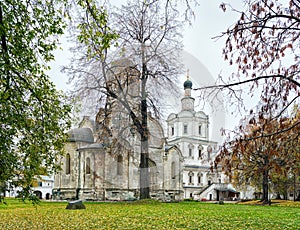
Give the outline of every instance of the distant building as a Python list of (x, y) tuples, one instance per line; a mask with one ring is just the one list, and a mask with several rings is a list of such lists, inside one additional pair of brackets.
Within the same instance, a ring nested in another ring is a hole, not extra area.
[(33, 192), (38, 198), (47, 200), (52, 199), (52, 190), (54, 186), (54, 177), (52, 176), (46, 176), (42, 175), (36, 178), (36, 184), (35, 182), (33, 189), (32, 187)]
[[(45, 199), (49, 200), (52, 199), (52, 190), (54, 186), (54, 177), (52, 176), (47, 176), (41, 175), (37, 177), (36, 176), (32, 184), (32, 188), (33, 194), (34, 194), (40, 199)], [(20, 187), (12, 187), (11, 182), (10, 184), (11, 180), (6, 183), (4, 196), (7, 197), (16, 197), (18, 196), (21, 189)]]

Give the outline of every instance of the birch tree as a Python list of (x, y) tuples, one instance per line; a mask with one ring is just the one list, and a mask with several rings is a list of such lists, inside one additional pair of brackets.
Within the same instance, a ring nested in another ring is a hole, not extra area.
[(2, 194), (6, 194), (7, 185), (23, 188), (20, 193), (21, 198), (34, 198), (31, 193), (31, 185), (35, 176), (41, 174), (51, 174), (60, 167), (54, 163), (56, 159), (63, 154), (63, 145), (66, 138), (65, 132), (69, 125), (69, 117), (70, 107), (66, 102), (64, 95), (56, 90), (55, 86), (50, 80), (45, 71), (49, 69), (48, 62), (54, 59), (52, 52), (57, 48), (58, 36), (62, 34), (65, 26), (63, 14), (64, 1), (12, 1), (2, 0), (0, 4), (0, 112), (0, 184), (4, 184)]

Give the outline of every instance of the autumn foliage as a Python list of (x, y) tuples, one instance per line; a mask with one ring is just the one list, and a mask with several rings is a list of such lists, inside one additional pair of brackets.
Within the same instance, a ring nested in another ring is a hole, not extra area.
[[(226, 37), (226, 43), (223, 52), (224, 59), (228, 61), (230, 65), (237, 66), (237, 71), (232, 76), (224, 87), (230, 87), (246, 83), (250, 84), (250, 92), (253, 93), (256, 89), (261, 90), (261, 101), (269, 106), (263, 108), (269, 110), (281, 105), (283, 110), (293, 102), (300, 95), (299, 88), (300, 84), (299, 79), (299, 53), (300, 45), (299, 41), (300, 17), (300, 5), (299, 1), (287, 1), (265, 0), (261, 1), (255, 0), (250, 0), (245, 5), (245, 10), (240, 13), (240, 17), (235, 24), (219, 37)], [(221, 4), (221, 7), (225, 12), (230, 5)], [(277, 101), (270, 107), (270, 101)]]
[(224, 171), (232, 180), (236, 184), (251, 184), (262, 189), (263, 194), (262, 201), (267, 202), (268, 198), (269, 185), (273, 182), (277, 181), (280, 176), (286, 178), (291, 175), (299, 175), (300, 157), (299, 151), (300, 145), (299, 140), (299, 134), (300, 128), (299, 123), (300, 114), (299, 110), (293, 118), (285, 118), (273, 119), (269, 117), (259, 117), (251, 116), (243, 121), (245, 122), (239, 128), (239, 134), (234, 137), (234, 140), (229, 140), (223, 145), (221, 150), (215, 161), (216, 166), (221, 163)]
[(256, 186), (260, 184), (263, 191), (263, 201), (267, 203), (269, 185), (280, 177), (287, 177), (291, 175), (299, 175), (300, 160), (299, 155), (299, 111), (294, 112), (294, 116), (288, 115), (297, 102), (300, 92), (299, 69), (300, 5), (299, 1), (255, 0), (245, 1), (244, 9), (239, 11), (224, 3), (219, 6), (224, 12), (230, 8), (236, 12), (240, 12), (240, 16), (233, 26), (219, 36), (226, 39), (225, 46), (223, 50), (223, 57), (231, 65), (237, 69), (226, 82), (221, 76), (216, 86), (204, 88), (221, 89), (223, 93), (228, 89), (228, 97), (237, 99), (237, 102), (244, 102), (240, 92), (248, 87), (250, 96), (260, 95), (255, 112), (249, 110), (249, 115), (234, 132), (229, 134), (215, 163), (222, 163), (224, 171), (237, 182), (244, 183), (251, 183)]

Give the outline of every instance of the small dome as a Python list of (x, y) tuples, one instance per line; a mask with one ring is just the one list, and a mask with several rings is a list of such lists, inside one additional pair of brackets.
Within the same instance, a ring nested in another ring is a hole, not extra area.
[(189, 79), (189, 77), (184, 83), (184, 89), (188, 88), (191, 89), (192, 89), (192, 83)]
[(72, 129), (68, 132), (69, 136), (69, 141), (72, 142), (84, 142), (93, 143), (94, 141), (93, 133), (92, 132), (90, 128), (76, 128)]

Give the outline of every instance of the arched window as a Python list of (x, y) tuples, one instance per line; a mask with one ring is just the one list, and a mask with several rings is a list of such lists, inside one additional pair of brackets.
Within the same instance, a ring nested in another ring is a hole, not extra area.
[(150, 181), (149, 181), (150, 183), (149, 184), (151, 189), (153, 189), (157, 188), (158, 184), (158, 171), (156, 163), (151, 159), (149, 157), (147, 161), (148, 161), (149, 171), (149, 177)]
[(193, 156), (193, 152), (191, 148), (189, 148), (189, 157), (192, 157)]
[(188, 146), (189, 150), (189, 157), (193, 158), (194, 157), (193, 152), (194, 145), (193, 144), (189, 144)]
[(188, 177), (189, 175), (189, 184), (193, 184), (193, 179), (194, 173), (193, 172), (189, 172)]
[(117, 175), (122, 175), (123, 173), (123, 157), (120, 155), (118, 155), (117, 160)]
[(198, 173), (198, 184), (201, 184), (201, 180), (202, 174), (200, 173)]
[(70, 174), (70, 168), (71, 158), (69, 152), (66, 156), (66, 169), (65, 167), (66, 174)]
[(174, 179), (175, 179), (175, 162), (172, 162), (171, 165), (171, 178)]
[(201, 145), (199, 145), (198, 148), (198, 158), (201, 159), (202, 157), (203, 146)]
[(207, 156), (208, 160), (211, 160), (212, 147), (210, 146), (208, 146), (207, 149)]
[(90, 174), (91, 172), (90, 163), (90, 159), (88, 156), (86, 159), (86, 174)]

